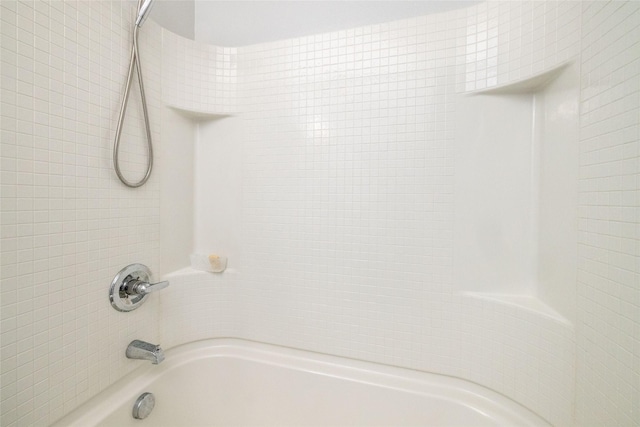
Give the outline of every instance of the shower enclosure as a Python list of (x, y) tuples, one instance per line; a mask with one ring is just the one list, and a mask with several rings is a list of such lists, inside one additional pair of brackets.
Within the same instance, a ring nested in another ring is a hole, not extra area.
[[(640, 3), (616, 1), (486, 1), (429, 15), (232, 48), (180, 37), (148, 19), (139, 35), (151, 135), (155, 145), (154, 172), (144, 186), (133, 190), (121, 184), (112, 170), (111, 150), (130, 54), (131, 30), (136, 18), (135, 2), (107, 1), (0, 1), (1, 62), (0, 226), (1, 426), (49, 425), (140, 366), (123, 355), (132, 339), (161, 343), (166, 349), (204, 339), (230, 337), (461, 378), (505, 395), (554, 425), (637, 425), (640, 421), (640, 290), (638, 252), (638, 147), (640, 135)], [(115, 273), (133, 262), (143, 264), (172, 284), (133, 313), (112, 310), (106, 292)], [(127, 180), (140, 181), (148, 161), (142, 107), (133, 95), (122, 127), (121, 168)], [(222, 275), (196, 271), (188, 266), (191, 253), (227, 255), (229, 267)]]

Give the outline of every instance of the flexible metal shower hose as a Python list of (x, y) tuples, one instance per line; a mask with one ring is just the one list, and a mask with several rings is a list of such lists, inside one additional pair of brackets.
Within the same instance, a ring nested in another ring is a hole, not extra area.
[[(113, 153), (113, 159), (115, 172), (122, 183), (131, 188), (136, 188), (145, 184), (150, 177), (153, 165), (153, 149), (150, 125), (149, 120), (143, 82), (139, 52), (138, 47), (138, 34), (140, 27), (134, 23), (133, 36), (133, 43), (129, 68), (125, 90), (117, 125)], [(137, 182), (129, 182), (123, 175), (120, 169), (118, 155), (123, 122), (128, 102), (129, 94), (132, 81), (134, 68), (136, 68), (141, 97), (143, 113), (147, 140), (147, 169), (143, 178)]]

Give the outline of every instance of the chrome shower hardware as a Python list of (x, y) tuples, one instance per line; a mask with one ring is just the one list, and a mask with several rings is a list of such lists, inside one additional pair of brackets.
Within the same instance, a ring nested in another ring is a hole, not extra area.
[(145, 360), (151, 361), (154, 364), (160, 364), (165, 358), (162, 348), (158, 345), (139, 340), (133, 340), (128, 346), (126, 350), (126, 357), (130, 359)]
[(145, 301), (149, 294), (165, 288), (169, 286), (169, 281), (164, 281), (156, 283), (151, 283), (152, 274), (149, 268), (142, 264), (131, 264), (120, 271), (114, 278), (110, 286), (109, 293), (109, 299), (111, 304), (116, 310), (126, 312), (131, 311), (137, 308)]
[(139, 396), (134, 404), (133, 408), (132, 413), (133, 418), (138, 419), (144, 419), (149, 416), (155, 405), (155, 398), (153, 394), (148, 392), (146, 392)]
[[(150, 125), (144, 88), (138, 42), (138, 32), (142, 25), (149, 15), (153, 0), (139, 0), (137, 18), (133, 27), (133, 41), (128, 72), (123, 99), (119, 115), (116, 131), (113, 152), (113, 160), (115, 172), (122, 183), (129, 187), (134, 188), (142, 186), (150, 177), (153, 166), (153, 148)], [(137, 182), (131, 182), (127, 180), (121, 172), (118, 158), (119, 154), (119, 148), (123, 122), (128, 102), (133, 76), (134, 67), (136, 71), (139, 87), (141, 97), (147, 143), (147, 169), (143, 178)]]
[(145, 0), (139, 8), (138, 11), (138, 15), (135, 24), (136, 26), (141, 27), (144, 22), (148, 17), (153, 5), (153, 0)]

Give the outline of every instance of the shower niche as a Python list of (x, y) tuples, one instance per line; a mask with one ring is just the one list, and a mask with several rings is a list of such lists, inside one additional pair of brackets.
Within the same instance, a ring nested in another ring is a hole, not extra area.
[(218, 252), (234, 259), (239, 226), (237, 216), (241, 183), (239, 166), (241, 153), (239, 122), (236, 112), (221, 112), (184, 106), (179, 107), (166, 101), (162, 112), (165, 125), (159, 161), (160, 168), (177, 173), (160, 174), (161, 188), (160, 196), (162, 209), (161, 222), (161, 251), (163, 263), (160, 273), (164, 274), (188, 267), (191, 254)]
[(568, 63), (518, 82), (462, 95), (457, 100), (455, 166), (454, 284), (464, 296), (514, 305), (570, 324), (574, 318), (577, 259), (578, 100), (579, 80), (576, 67)]

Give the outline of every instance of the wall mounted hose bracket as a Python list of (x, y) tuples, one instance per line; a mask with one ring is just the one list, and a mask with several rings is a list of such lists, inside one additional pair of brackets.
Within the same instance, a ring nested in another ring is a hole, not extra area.
[(164, 281), (156, 283), (151, 283), (152, 274), (149, 268), (142, 264), (131, 264), (123, 269), (116, 275), (111, 283), (109, 291), (109, 299), (112, 306), (119, 311), (126, 312), (134, 310), (140, 306), (147, 298), (149, 294), (165, 288), (169, 286), (169, 281)]

